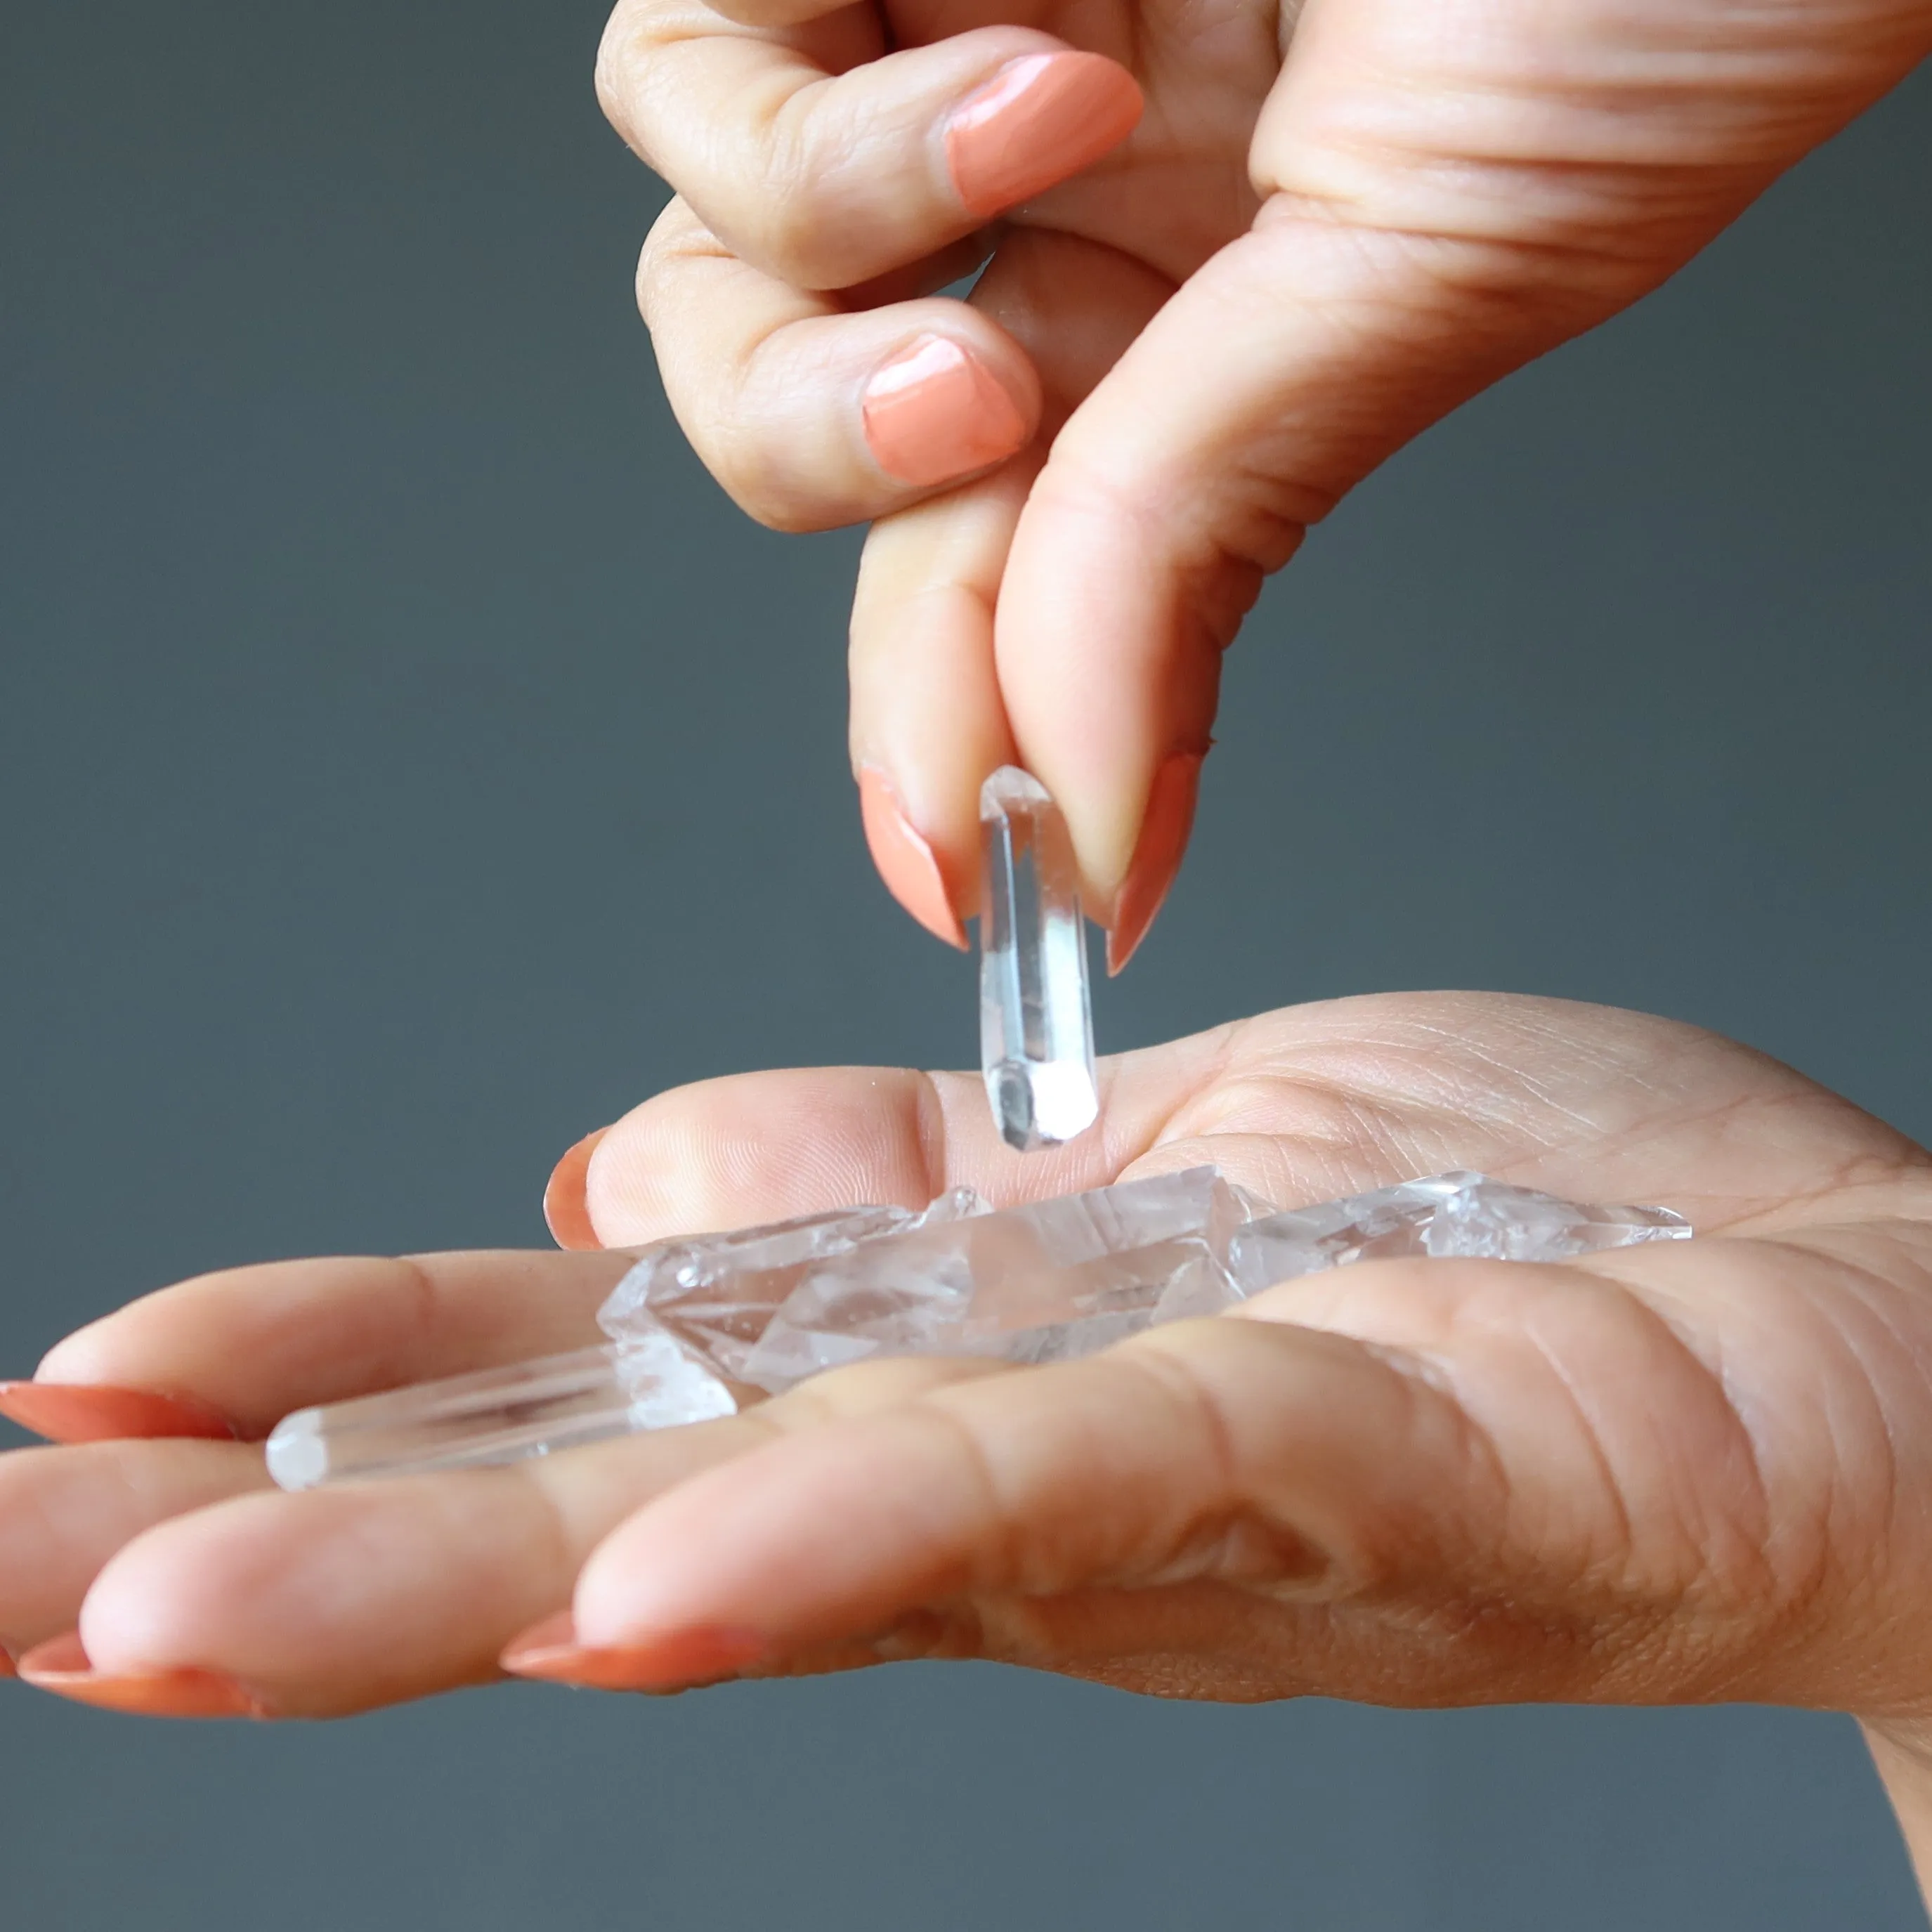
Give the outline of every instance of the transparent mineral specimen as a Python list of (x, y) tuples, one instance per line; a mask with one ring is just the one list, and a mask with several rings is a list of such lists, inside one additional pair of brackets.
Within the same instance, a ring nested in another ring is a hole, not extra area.
[(1062, 1360), (1091, 1353), (1156, 1322), (1217, 1312), (1240, 1298), (1226, 1268), (1230, 1238), (1259, 1202), (1228, 1186), (1210, 1166), (1028, 1204), (864, 1246), (806, 1273), (744, 1362), (742, 1378), (776, 1394), (821, 1370), (879, 1354), (974, 1354), (1018, 1362)]
[(984, 1210), (986, 1204), (969, 1189), (943, 1196), (923, 1211), (866, 1205), (742, 1230), (669, 1240), (644, 1249), (598, 1311), (598, 1321), (612, 1343), (295, 1413), (280, 1423), (266, 1446), (270, 1474), (284, 1488), (301, 1489), (326, 1480), (503, 1463), (636, 1431), (704, 1420), (735, 1412), (743, 1356), (808, 1268), (869, 1240)]
[(993, 1212), (968, 1189), (942, 1197), (926, 1210), (862, 1208), (740, 1232), (661, 1243), (642, 1252), (599, 1312), (609, 1345), (296, 1413), (280, 1423), (267, 1446), (270, 1474), (287, 1489), (339, 1478), (421, 1472), (511, 1461), (627, 1432), (708, 1419), (830, 1367), (888, 1354), (972, 1354), (1022, 1364), (1072, 1360), (1165, 1321), (1212, 1315), (1276, 1282), (1358, 1260), (1396, 1256), (1464, 1256), (1538, 1262), (1692, 1234), (1683, 1217), (1658, 1208), (1581, 1206), (1472, 1173), (1451, 1173), (1282, 1214), (1204, 1167)]
[(810, 1269), (862, 1245), (916, 1228), (941, 1225), (986, 1210), (986, 1204), (972, 1190), (959, 1188), (941, 1196), (924, 1210), (871, 1206), (833, 1211), (734, 1232), (666, 1240), (644, 1250), (598, 1312), (598, 1324), (614, 1342), (625, 1343), (660, 1330), (674, 1335), (722, 1376), (742, 1381), (743, 1362), (775, 1312)]
[(268, 1474), (284, 1490), (303, 1490), (327, 1480), (434, 1472), (510, 1462), (627, 1433), (692, 1422), (735, 1412), (736, 1400), (718, 1376), (669, 1335), (661, 1331), (627, 1343), (554, 1355), (292, 1413), (278, 1424), (266, 1445)]
[(1694, 1230), (1683, 1217), (1661, 1208), (1583, 1206), (1473, 1173), (1454, 1172), (1412, 1181), (1339, 1201), (1255, 1219), (1237, 1231), (1230, 1244), (1229, 1270), (1244, 1296), (1280, 1282), (1363, 1259), (1415, 1256), (1478, 1257), (1545, 1262), (1651, 1240), (1688, 1238)]
[(1093, 1123), (1098, 1110), (1085, 944), (1076, 862), (1064, 820), (1048, 792), (1025, 772), (1009, 766), (992, 773), (982, 788), (980, 814), (987, 902), (981, 922), (980, 1012), (982, 1072), (992, 1111), (1006, 1144), (1023, 1153), (1073, 1138)]

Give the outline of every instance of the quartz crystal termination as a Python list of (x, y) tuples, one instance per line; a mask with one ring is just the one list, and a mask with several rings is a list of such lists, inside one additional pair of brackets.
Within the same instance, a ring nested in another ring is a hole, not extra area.
[(278, 1426), (267, 1448), (270, 1474), (286, 1489), (345, 1477), (419, 1473), (516, 1460), (622, 1434), (719, 1417), (827, 1369), (880, 1354), (970, 1355), (1025, 1364), (1075, 1360), (1161, 1322), (1214, 1315), (1276, 1282), (1361, 1260), (1400, 1256), (1467, 1256), (1541, 1262), (1693, 1233), (1684, 1217), (1658, 1208), (1583, 1206), (1472, 1173), (1438, 1175), (1312, 1207), (1279, 1213), (1205, 1166), (992, 1212), (970, 1189), (942, 1196), (925, 1210), (863, 1207), (730, 1234), (664, 1241), (643, 1251), (599, 1311), (609, 1345), (298, 1412)]
[(670, 1336), (662, 1332), (622, 1346), (592, 1347), (295, 1412), (278, 1423), (265, 1447), (268, 1474), (284, 1490), (304, 1490), (328, 1480), (436, 1472), (508, 1463), (638, 1431), (692, 1422), (735, 1412), (737, 1402), (722, 1380)]
[(1258, 1217), (1234, 1232), (1229, 1244), (1230, 1270), (1240, 1294), (1250, 1295), (1278, 1282), (1362, 1260), (1409, 1256), (1462, 1257), (1546, 1263), (1648, 1241), (1689, 1238), (1694, 1231), (1684, 1217), (1659, 1208), (1582, 1205), (1472, 1172), (1457, 1172), (1415, 1180), (1312, 1207)]
[(1022, 1154), (1073, 1138), (1092, 1124), (1099, 1112), (1089, 989), (1077, 866), (1064, 820), (1048, 792), (1027, 772), (1010, 766), (994, 772), (981, 789), (980, 817), (986, 897), (981, 924), (980, 1014), (982, 1072), (991, 1107), (1004, 1142)]
[(644, 1249), (598, 1312), (610, 1345), (505, 1366), (293, 1414), (279, 1424), (266, 1445), (269, 1473), (284, 1489), (302, 1489), (325, 1480), (502, 1464), (641, 1430), (698, 1421), (735, 1412), (742, 1358), (809, 1267), (863, 1242), (984, 1209), (977, 1196), (963, 1188), (943, 1196), (922, 1213), (895, 1207), (860, 1207), (716, 1234), (669, 1239)]

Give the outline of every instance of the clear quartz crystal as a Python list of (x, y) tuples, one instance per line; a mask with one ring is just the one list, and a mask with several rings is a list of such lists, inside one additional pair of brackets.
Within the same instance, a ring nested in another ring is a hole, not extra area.
[(1204, 1167), (1018, 1207), (861, 1247), (808, 1272), (774, 1317), (742, 1366), (743, 1379), (776, 1394), (821, 1370), (879, 1354), (963, 1354), (1028, 1362), (1064, 1360), (1090, 1353), (1157, 1321), (1216, 1312), (1240, 1298), (1226, 1267), (1230, 1238), (1258, 1203), (1229, 1186), (1213, 1167)]
[(712, 1418), (736, 1412), (744, 1360), (775, 1311), (812, 1267), (864, 1243), (986, 1212), (986, 1202), (963, 1186), (940, 1196), (923, 1210), (863, 1205), (730, 1232), (665, 1240), (641, 1250), (597, 1313), (610, 1343), (294, 1413), (279, 1424), (267, 1445), (270, 1474), (284, 1488), (305, 1488), (322, 1480), (502, 1463), (629, 1432)]
[(743, 1358), (807, 1268), (866, 1242), (983, 1206), (968, 1190), (940, 1197), (922, 1216), (897, 1207), (860, 1206), (736, 1232), (662, 1241), (644, 1250), (598, 1310), (598, 1324), (613, 1341), (622, 1342), (661, 1331), (670, 1333), (728, 1378), (740, 1378)]
[(740, 1232), (661, 1243), (642, 1252), (599, 1313), (609, 1345), (311, 1410), (286, 1418), (268, 1444), (269, 1473), (288, 1489), (340, 1478), (423, 1472), (514, 1460), (623, 1433), (706, 1420), (830, 1367), (886, 1354), (969, 1354), (1029, 1364), (1075, 1359), (1161, 1322), (1212, 1315), (1276, 1282), (1356, 1261), (1393, 1256), (1472, 1256), (1538, 1262), (1691, 1234), (1684, 1218), (1658, 1208), (1583, 1206), (1470, 1173), (1431, 1177), (1337, 1202), (1281, 1214), (1204, 1167), (992, 1212), (968, 1189), (943, 1196), (924, 1211), (862, 1208)]
[(986, 898), (981, 925), (980, 1012), (982, 1072), (991, 1106), (1004, 1140), (1022, 1153), (1072, 1139), (1093, 1124), (1098, 1107), (1084, 937), (1076, 862), (1064, 820), (1048, 792), (1025, 772), (1009, 766), (992, 773), (981, 790), (980, 814)]
[(323, 1481), (499, 1465), (632, 1432), (734, 1413), (736, 1400), (718, 1374), (661, 1331), (633, 1341), (526, 1361), (292, 1414), (279, 1424), (266, 1444), (268, 1474), (284, 1490), (307, 1489)]
[(1550, 1262), (1642, 1242), (1688, 1238), (1694, 1231), (1684, 1217), (1660, 1208), (1582, 1205), (1469, 1172), (1454, 1172), (1402, 1184), (1345, 1199), (1255, 1219), (1235, 1232), (1230, 1243), (1229, 1268), (1242, 1294), (1250, 1294), (1282, 1281), (1360, 1260), (1403, 1256), (1478, 1257), (1528, 1262)]

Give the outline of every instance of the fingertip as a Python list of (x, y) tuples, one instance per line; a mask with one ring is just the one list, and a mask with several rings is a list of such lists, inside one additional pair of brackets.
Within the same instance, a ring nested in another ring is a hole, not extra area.
[(1018, 395), (979, 354), (945, 336), (928, 332), (917, 337), (874, 372), (863, 392), (860, 411), (865, 440), (878, 467), (896, 482), (928, 488), (963, 479), (1016, 454), (1030, 440), (1040, 411), (1037, 381), (1031, 382), (1028, 394)]
[(68, 1444), (118, 1439), (176, 1438), (232, 1440), (238, 1432), (226, 1420), (201, 1402), (149, 1390), (106, 1384), (36, 1380), (0, 1382), (0, 1415), (54, 1442)]
[(913, 826), (890, 781), (877, 766), (862, 766), (858, 774), (862, 822), (868, 845), (879, 875), (890, 893), (908, 913), (934, 935), (963, 951), (968, 945), (965, 928), (932, 844)]
[(1127, 136), (1139, 122), (1144, 100), (1136, 79), (1120, 64), (1100, 54), (1068, 50), (1027, 55), (1009, 62), (956, 106), (947, 122), (945, 142), (948, 166), (960, 200), (970, 214), (984, 219), (1031, 198), (1094, 164)]
[(1133, 856), (1117, 899), (1107, 938), (1107, 964), (1110, 976), (1121, 972), (1137, 951), (1165, 902), (1186, 851), (1191, 831), (1204, 752), (1174, 753), (1159, 766), (1150, 788)]
[(587, 1202), (588, 1172), (592, 1156), (610, 1130), (607, 1127), (595, 1130), (569, 1148), (557, 1162), (547, 1184), (542, 1203), (546, 1223), (559, 1248), (568, 1251), (592, 1251), (603, 1246), (590, 1217)]

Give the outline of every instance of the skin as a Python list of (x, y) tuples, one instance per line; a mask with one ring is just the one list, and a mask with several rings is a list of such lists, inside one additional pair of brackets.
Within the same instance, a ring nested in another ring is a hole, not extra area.
[[(1077, 1144), (1021, 1162), (997, 1144), (974, 1077), (851, 1068), (738, 1076), (662, 1095), (614, 1126), (590, 1165), (590, 1216), (613, 1246), (866, 1199), (913, 1202), (964, 1181), (1005, 1202), (1210, 1161), (1276, 1201), (1297, 1204), (1460, 1166), (1590, 1200), (1660, 1201), (1692, 1216), (1700, 1238), (1550, 1265), (1380, 1261), (1274, 1289), (1232, 1316), (1154, 1330), (1085, 1363), (1033, 1369), (904, 1360), (831, 1373), (742, 1416), (567, 1453), (518, 1468), (277, 1494), (247, 1442), (112, 1442), (0, 1456), (0, 1636), (15, 1653), (78, 1625), (96, 1670), (219, 1672), (272, 1715), (331, 1716), (488, 1679), (519, 1630), (569, 1606), (580, 1642), (640, 1659), (634, 1680), (662, 1689), (718, 1675), (721, 1633), (757, 1675), (844, 1668), (913, 1656), (988, 1656), (1159, 1695), (1244, 1701), (1315, 1694), (1410, 1706), (1537, 1700), (1640, 1703), (1760, 1700), (1859, 1713), (1921, 1851), (1932, 1732), (1932, 1505), (1899, 1474), (1932, 1455), (1932, 1154), (1785, 1066), (1704, 1032), (1615, 1010), (1497, 995), (1371, 997), (1283, 1011), (1105, 1064), (1102, 1120)], [(289, 1408), (580, 1343), (625, 1256), (595, 1252), (284, 1262), (200, 1278), (139, 1300), (59, 1343), (40, 1375), (188, 1394), (258, 1437)]]
[[(670, 396), (700, 457), (752, 514), (785, 530), (874, 518), (852, 614), (850, 738), (854, 762), (884, 772), (969, 914), (976, 900), (976, 794), (988, 772), (1017, 758), (1066, 811), (1095, 914), (1111, 924), (1156, 770), (1168, 756), (1204, 750), (1216, 708), (1220, 658), (1262, 584), (1342, 494), (1394, 451), (1474, 392), (1644, 296), (1696, 253), (1780, 174), (1899, 81), (1932, 46), (1932, 3), (1916, 0), (1314, 0), (1283, 8), (1234, 0), (1104, 0), (999, 8), (952, 1), (620, 0), (603, 44), (599, 88), (614, 123), (678, 192), (644, 250), (638, 288)], [(1062, 46), (1108, 55), (1132, 72), (1146, 98), (1138, 128), (1105, 159), (986, 225), (950, 187), (944, 144), (950, 112), (1008, 59)], [(970, 349), (1040, 422), (1029, 447), (993, 471), (938, 491), (897, 485), (870, 460), (856, 425), (866, 375), (896, 347), (934, 330)], [(992, 251), (968, 304), (930, 296)]]

